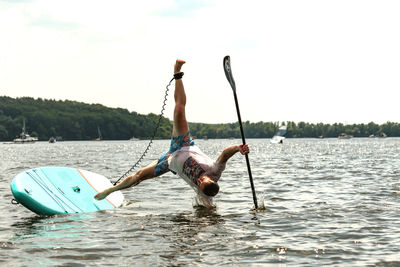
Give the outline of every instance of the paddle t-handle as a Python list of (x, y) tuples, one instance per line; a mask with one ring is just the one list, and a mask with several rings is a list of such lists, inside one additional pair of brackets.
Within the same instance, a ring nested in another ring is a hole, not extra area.
[[(243, 144), (246, 144), (245, 137), (244, 133), (241, 119), (239, 106), (237, 97), (236, 92), (236, 87), (235, 82), (233, 78), (232, 70), (230, 62), (230, 56), (225, 56), (223, 60), (223, 64), (225, 73), (227, 79), (230, 84), (233, 91), (235, 102), (237, 113), (240, 128), (242, 140)], [(250, 183), (252, 191), (253, 197), (254, 206), (257, 211), (258, 208), (257, 199), (256, 197), (254, 185), (253, 181), (252, 176), (248, 154), (245, 154)]]

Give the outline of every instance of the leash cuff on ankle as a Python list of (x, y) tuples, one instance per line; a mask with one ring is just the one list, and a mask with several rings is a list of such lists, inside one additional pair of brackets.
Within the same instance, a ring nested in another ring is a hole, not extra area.
[(184, 74), (183, 72), (179, 72), (179, 73), (174, 74), (174, 79), (176, 80), (181, 79)]

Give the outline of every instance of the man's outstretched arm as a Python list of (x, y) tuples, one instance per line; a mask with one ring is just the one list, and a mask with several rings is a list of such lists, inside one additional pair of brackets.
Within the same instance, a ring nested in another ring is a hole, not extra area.
[(219, 156), (218, 155), (217, 161), (221, 163), (226, 163), (232, 156), (238, 152), (239, 152), (243, 155), (247, 154), (249, 153), (249, 149), (248, 144), (243, 145), (243, 144), (239, 145), (233, 145), (228, 147), (223, 150)]

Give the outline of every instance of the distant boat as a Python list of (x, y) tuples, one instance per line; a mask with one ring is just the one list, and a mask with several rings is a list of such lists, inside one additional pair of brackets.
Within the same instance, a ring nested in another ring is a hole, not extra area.
[(92, 140), (95, 141), (101, 141), (102, 139), (102, 137), (101, 132), (99, 127), (97, 127), (98, 133), (98, 138)]
[(283, 143), (283, 139), (284, 140), (287, 133), (287, 128), (284, 124), (283, 126), (279, 127), (278, 131), (275, 134), (270, 141), (272, 143)]
[(371, 138), (385, 138), (388, 136), (383, 132), (380, 133), (376, 135), (372, 134), (368, 137)]
[(338, 137), (338, 139), (350, 139), (354, 137), (351, 135), (349, 135), (345, 133), (341, 133)]
[(22, 132), (12, 141), (15, 143), (33, 143), (39, 140), (38, 139), (37, 137), (32, 137), (26, 132), (25, 127), (25, 120), (24, 118), (23, 123)]
[(128, 140), (133, 141), (139, 141), (140, 139), (133, 136), (134, 137), (132, 137)]
[(378, 134), (377, 137), (381, 138), (385, 138), (388, 136), (383, 132), (382, 132)]

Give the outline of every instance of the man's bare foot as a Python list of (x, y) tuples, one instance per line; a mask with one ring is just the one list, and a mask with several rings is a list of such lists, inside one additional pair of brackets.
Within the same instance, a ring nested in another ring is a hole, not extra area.
[(174, 68), (174, 74), (179, 73), (181, 70), (182, 65), (186, 63), (184, 60), (178, 59), (177, 58)]
[(101, 200), (107, 197), (108, 196), (108, 192), (107, 194), (106, 190), (103, 191), (95, 195), (94, 198), (97, 200)]

